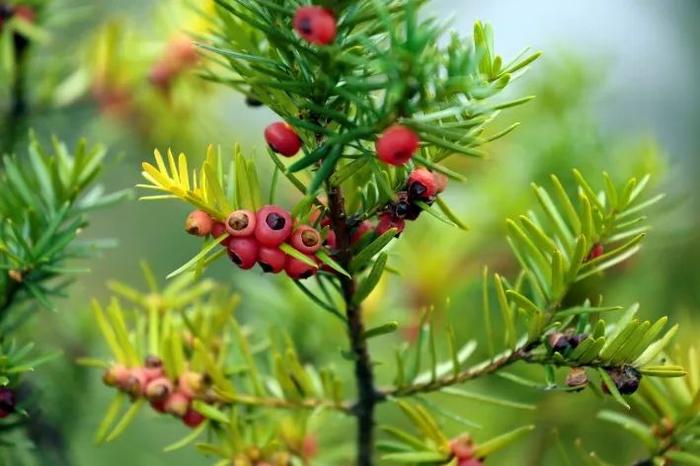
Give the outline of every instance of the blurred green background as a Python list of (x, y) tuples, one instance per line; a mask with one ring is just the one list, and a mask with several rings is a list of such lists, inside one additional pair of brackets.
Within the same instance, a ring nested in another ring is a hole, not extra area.
[[(561, 2), (556, 0), (473, 2), (435, 0), (431, 12), (447, 17), (465, 34), (477, 18), (494, 24), (497, 50), (507, 59), (529, 45), (545, 54), (518, 83), (518, 92), (538, 96), (534, 101), (496, 122), (497, 129), (521, 120), (521, 128), (489, 148), (491, 161), (455, 161), (470, 180), (464, 186), (451, 185), (446, 196), (471, 229), (466, 234), (427, 217), (412, 226), (392, 251), (391, 262), (404, 276), (388, 279), (369, 304), (368, 319), (376, 323), (396, 318), (406, 327), (399, 337), (372, 340), (382, 382), (391, 381), (391, 350), (403, 337), (409, 337), (419, 308), (432, 304), (442, 310), (449, 296), (449, 318), (455, 321), (462, 341), (481, 336), (480, 290), (482, 266), (508, 273), (514, 265), (505, 241), (504, 219), (534, 206), (529, 183), (546, 184), (550, 172), (570, 181), (571, 168), (578, 168), (595, 181), (604, 169), (618, 179), (651, 171), (655, 191), (669, 194), (652, 215), (654, 228), (640, 257), (604, 277), (586, 283), (581, 293), (596, 294), (604, 290), (608, 304), (640, 303), (645, 319), (665, 314), (684, 324), (678, 341), (696, 341), (700, 298), (699, 152), (700, 148), (700, 65), (696, 57), (700, 36), (700, 3), (694, 0)], [(110, 191), (140, 183), (140, 162), (151, 158), (154, 147), (185, 152), (196, 159), (204, 153), (207, 144), (219, 144), (227, 151), (237, 142), (249, 153), (263, 154), (262, 128), (275, 118), (268, 110), (246, 108), (242, 97), (222, 87), (205, 86), (189, 75), (174, 90), (180, 97), (160, 96), (147, 81), (148, 68), (178, 28), (201, 28), (192, 13), (174, 7), (175, 1), (107, 0), (90, 1), (57, 0), (49, 4), (44, 20), (51, 39), (31, 50), (28, 85), (34, 106), (28, 120), (43, 140), (53, 133), (72, 143), (82, 136), (110, 145), (111, 156), (102, 181)], [(131, 201), (94, 215), (87, 236), (116, 238), (120, 245), (90, 262), (91, 273), (78, 280), (57, 314), (39, 313), (24, 330), (45, 349), (63, 348), (66, 356), (32, 375), (48, 419), (63, 426), (73, 464), (81, 466), (144, 465), (204, 465), (213, 462), (186, 449), (166, 455), (161, 448), (185, 434), (185, 428), (167, 418), (143, 413), (121, 438), (105, 446), (94, 446), (92, 436), (112, 393), (100, 383), (99, 373), (74, 365), (76, 356), (106, 354), (89, 314), (89, 299), (108, 297), (105, 281), (115, 278), (144, 289), (138, 266), (140, 260), (147, 260), (162, 278), (194, 254), (200, 244), (183, 233), (185, 205)], [(629, 436), (594, 418), (594, 413), (604, 405), (590, 394), (540, 394), (500, 380), (485, 380), (469, 387), (539, 404), (534, 413), (434, 398), (482, 427), (472, 432), (477, 440), (525, 423), (537, 423), (536, 433), (487, 463), (501, 465), (559, 465), (552, 429), (559, 429), (563, 444), (572, 448), (576, 439), (614, 464), (630, 464), (643, 451)], [(207, 272), (244, 296), (242, 316), (254, 326), (283, 321), (309, 359), (336, 360), (339, 367), (347, 363), (338, 357), (343, 329), (278, 278), (240, 272), (221, 262)], [(124, 42), (117, 81), (134, 90), (138, 117), (119, 117), (96, 103), (89, 90), (58, 108), (50, 97), (68, 78), (95, 80), (93, 55), (98, 33), (111, 20), (135, 36)], [(341, 426), (320, 436), (321, 446), (334, 451), (347, 428)], [(381, 408), (379, 421), (404, 422), (391, 407)], [(446, 430), (456, 434), (465, 427), (445, 419)], [(349, 464), (349, 460), (322, 459), (316, 464)], [(519, 373), (542, 377), (534, 368), (518, 368)], [(7, 94), (0, 90), (0, 107), (4, 110)]]

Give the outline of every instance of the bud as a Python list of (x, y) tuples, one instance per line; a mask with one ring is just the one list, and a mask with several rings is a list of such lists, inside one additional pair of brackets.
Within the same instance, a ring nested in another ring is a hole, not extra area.
[[(624, 366), (610, 368), (606, 369), (616, 387), (621, 394), (628, 395), (635, 393), (639, 387), (642, 375), (637, 369), (629, 365), (622, 365)], [(609, 391), (606, 385), (604, 383), (602, 388), (604, 392), (608, 393)]]
[(548, 335), (547, 340), (549, 347), (555, 352), (563, 353), (567, 351), (571, 346), (569, 337), (563, 333), (559, 332), (555, 332)]
[(115, 364), (107, 370), (105, 372), (102, 378), (104, 383), (109, 386), (115, 386), (121, 388), (125, 386), (130, 375), (130, 370), (123, 365), (119, 364)]
[(164, 370), (162, 360), (157, 356), (153, 355), (149, 355), (145, 358), (144, 365), (144, 372), (148, 381), (150, 381), (162, 377), (164, 373)]

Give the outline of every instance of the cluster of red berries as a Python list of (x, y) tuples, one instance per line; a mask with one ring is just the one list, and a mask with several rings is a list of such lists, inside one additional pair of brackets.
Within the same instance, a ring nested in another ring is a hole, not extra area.
[[(377, 156), (382, 162), (395, 166), (401, 166), (407, 163), (414, 156), (421, 142), (415, 132), (404, 126), (396, 124), (385, 130), (378, 139), (375, 145)], [(291, 157), (297, 154), (302, 146), (302, 141), (297, 132), (287, 122), (275, 122), (265, 127), (264, 136), (267, 145), (275, 152), (286, 157)]]
[(295, 224), (289, 212), (278, 206), (267, 205), (255, 212), (248, 210), (237, 210), (231, 213), (223, 223), (213, 220), (207, 213), (198, 210), (190, 213), (186, 221), (186, 229), (188, 233), (199, 236), (211, 235), (216, 238), (226, 233), (229, 235), (221, 244), (227, 248), (230, 259), (242, 269), (250, 269), (258, 263), (264, 272), (278, 273), (284, 270), (290, 278), (297, 280), (307, 278), (315, 274), (318, 268), (285, 253), (279, 247), (285, 242), (315, 263), (317, 262), (315, 254), (323, 245), (321, 234), (317, 229), (305, 224)]
[(457, 460), (456, 465), (459, 466), (483, 466), (481, 459), (475, 458), (474, 455), (474, 444), (472, 439), (467, 434), (453, 439), (450, 443), (450, 449), (455, 459)]
[(6, 387), (0, 388), (0, 420), (14, 413), (16, 406), (16, 399), (14, 391), (12, 389)]
[(143, 366), (127, 368), (126, 366), (119, 364), (114, 365), (104, 373), (103, 380), (106, 385), (113, 386), (130, 395), (134, 399), (143, 397), (147, 399), (154, 410), (160, 413), (167, 413), (179, 418), (189, 427), (198, 427), (206, 418), (192, 407), (193, 400), (201, 399), (207, 402), (215, 402), (217, 397), (208, 389), (205, 376), (195, 372), (183, 372), (176, 381), (170, 380), (165, 373), (161, 359), (155, 356), (147, 356)]
[(149, 80), (154, 86), (163, 90), (169, 89), (174, 79), (187, 69), (191, 68), (198, 62), (199, 58), (195, 45), (188, 37), (180, 35), (170, 40), (162, 57), (152, 65), (149, 75)]
[(379, 221), (375, 231), (380, 235), (392, 228), (398, 229), (397, 236), (405, 229), (405, 220), (416, 220), (422, 211), (419, 201), (429, 205), (433, 203), (437, 195), (445, 189), (448, 179), (443, 175), (421, 167), (414, 170), (409, 176), (404, 190), (398, 192), (396, 200), (389, 203), (379, 215)]

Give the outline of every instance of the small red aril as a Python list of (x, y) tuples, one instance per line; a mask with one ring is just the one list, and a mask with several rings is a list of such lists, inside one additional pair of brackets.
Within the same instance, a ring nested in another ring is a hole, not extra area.
[(188, 215), (185, 224), (185, 229), (187, 233), (197, 236), (206, 236), (210, 234), (214, 223), (211, 217), (205, 212), (201, 210), (195, 210)]
[(146, 371), (142, 368), (138, 367), (130, 369), (130, 373), (122, 389), (134, 397), (142, 396), (148, 383), (148, 377)]
[(228, 254), (231, 260), (242, 269), (246, 270), (251, 268), (256, 264), (259, 248), (259, 244), (253, 237), (231, 237), (228, 242)]
[[(291, 256), (288, 256), (285, 265), (285, 271), (290, 278), (297, 280), (308, 278), (314, 275), (317, 271), (317, 267), (312, 266), (295, 258)], [(307, 255), (311, 260), (315, 261), (315, 258), (313, 256)]]
[(591, 249), (587, 258), (589, 261), (597, 258), (603, 255), (604, 253), (604, 248), (602, 244), (600, 243), (595, 243)]
[(103, 381), (106, 385), (119, 387), (121, 388), (125, 386), (128, 380), (131, 373), (128, 368), (121, 364), (115, 364), (105, 371), (103, 377)]
[(333, 230), (329, 230), (326, 232), (326, 236), (323, 242), (323, 245), (330, 249), (336, 249), (337, 245), (337, 239), (336, 234)]
[(229, 215), (225, 223), (226, 230), (231, 236), (240, 237), (250, 236), (254, 233), (256, 224), (256, 215), (252, 211), (246, 210), (236, 210)]
[(275, 122), (266, 127), (264, 134), (265, 139), (267, 143), (273, 151), (287, 157), (291, 157), (298, 153), (302, 145), (301, 139), (291, 126), (284, 122)]
[(420, 141), (415, 132), (404, 126), (396, 124), (386, 129), (378, 139), (375, 146), (377, 154), (379, 159), (388, 164), (396, 166), (401, 166), (408, 162), (413, 156), (418, 149)]
[(337, 31), (337, 27), (336, 20), (332, 12), (325, 8), (318, 6), (304, 6), (297, 9), (293, 20), (294, 28), (299, 35), (312, 44), (321, 45), (327, 45), (332, 43), (335, 39)]
[(296, 249), (306, 254), (312, 254), (320, 249), (322, 242), (320, 234), (316, 229), (307, 225), (301, 225), (295, 229), (290, 240), (290, 244)]
[(432, 200), (437, 193), (437, 184), (436, 179), (433, 173), (425, 168), (420, 167), (414, 170), (409, 176), (407, 183), (407, 189), (409, 200), (418, 200), (427, 201)]
[(404, 219), (394, 217), (389, 211), (384, 213), (380, 214), (378, 223), (375, 229), (376, 235), (381, 235), (385, 233), (389, 230), (393, 228), (397, 229), (396, 237), (398, 237), (403, 231), (405, 227), (405, 223)]
[(185, 371), (180, 376), (178, 380), (178, 388), (182, 393), (191, 398), (193, 398), (204, 390), (204, 376), (200, 373), (192, 371)]
[(190, 407), (182, 417), (183, 423), (189, 427), (194, 428), (198, 426), (206, 419), (202, 414)]
[(291, 233), (293, 223), (290, 214), (279, 206), (272, 205), (268, 205), (258, 211), (256, 221), (255, 236), (260, 244), (269, 247), (277, 247), (288, 239)]
[(285, 269), (286, 257), (285, 253), (278, 249), (263, 246), (259, 248), (258, 257), (258, 263), (263, 271), (269, 273), (278, 273)]

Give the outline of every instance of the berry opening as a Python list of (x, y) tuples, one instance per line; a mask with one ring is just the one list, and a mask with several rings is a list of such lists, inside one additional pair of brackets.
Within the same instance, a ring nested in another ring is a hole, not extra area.
[(319, 235), (310, 230), (305, 230), (301, 235), (301, 239), (303, 244), (308, 247), (312, 247), (316, 246), (319, 242)]
[(286, 222), (285, 218), (280, 215), (276, 213), (269, 213), (266, 218), (266, 223), (271, 229), (276, 230), (282, 230), (285, 226)]
[(236, 231), (240, 231), (246, 228), (249, 224), (249, 220), (248, 216), (243, 213), (237, 213), (232, 215), (227, 222), (232, 229)]

